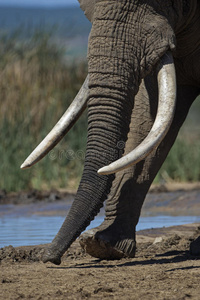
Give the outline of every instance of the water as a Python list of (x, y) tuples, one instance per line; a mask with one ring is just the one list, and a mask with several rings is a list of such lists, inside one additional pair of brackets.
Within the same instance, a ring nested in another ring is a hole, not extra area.
[[(65, 218), (64, 216), (48, 216), (32, 215), (18, 216), (4, 215), (0, 217), (0, 248), (9, 245), (16, 246), (31, 245), (42, 244), (51, 242), (54, 237), (58, 231), (63, 222)], [(137, 230), (152, 228), (157, 228), (165, 226), (181, 225), (185, 224), (190, 223), (200, 222), (200, 216), (197, 217), (193, 216), (155, 216), (151, 217), (141, 217), (138, 225)], [(88, 228), (91, 228), (99, 225), (103, 220), (103, 216), (97, 216)]]

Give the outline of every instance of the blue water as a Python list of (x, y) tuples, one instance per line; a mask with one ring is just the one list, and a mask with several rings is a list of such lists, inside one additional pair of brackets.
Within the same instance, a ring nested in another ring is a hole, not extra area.
[[(5, 216), (0, 216), (0, 248), (6, 246), (11, 245), (15, 246), (32, 245), (47, 243), (51, 242), (54, 237), (58, 231), (63, 222), (66, 217), (56, 216), (40, 216), (36, 215), (22, 216)], [(157, 228), (165, 226), (181, 225), (185, 224), (190, 223), (200, 222), (200, 216), (197, 217), (193, 216), (156, 216), (152, 217), (141, 217), (138, 225), (137, 230), (152, 228)], [(91, 228), (99, 225), (103, 220), (103, 215), (98, 217), (92, 222), (88, 228)]]

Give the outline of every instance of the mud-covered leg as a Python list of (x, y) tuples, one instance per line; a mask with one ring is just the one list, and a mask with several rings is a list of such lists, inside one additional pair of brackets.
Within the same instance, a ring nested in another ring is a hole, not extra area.
[[(88, 231), (83, 234), (80, 239), (81, 246), (92, 256), (103, 259), (118, 259), (124, 257), (134, 257), (136, 248), (135, 237), (135, 228), (138, 222), (141, 210), (144, 200), (152, 182), (165, 159), (175, 140), (179, 130), (187, 115), (189, 109), (192, 103), (197, 96), (199, 91), (193, 88), (184, 86), (178, 86), (177, 106), (174, 121), (166, 137), (157, 150), (150, 155), (143, 161), (132, 167), (117, 173), (110, 193), (106, 202), (105, 215), (104, 222), (98, 227)], [(144, 139), (152, 125), (154, 120), (157, 108), (157, 88), (156, 79), (152, 76), (148, 76), (141, 85), (139, 92), (135, 100), (135, 104), (131, 120), (130, 130), (126, 144), (125, 153), (129, 152), (135, 147)]]

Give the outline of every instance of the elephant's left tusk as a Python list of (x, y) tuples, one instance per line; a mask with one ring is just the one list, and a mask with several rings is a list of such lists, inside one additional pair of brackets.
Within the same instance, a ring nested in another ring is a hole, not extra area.
[(161, 142), (163, 140), (169, 129), (173, 119), (176, 105), (176, 77), (174, 64), (172, 54), (168, 51), (162, 58), (157, 72), (159, 73), (157, 75), (159, 92), (158, 109), (155, 121), (151, 130), (147, 136), (140, 145), (138, 145), (135, 149), (125, 156), (110, 164), (98, 170), (98, 174), (102, 175), (106, 175), (110, 174), (115, 173), (139, 162), (147, 157), (149, 153), (156, 149)]
[(49, 151), (55, 147), (55, 146), (64, 136), (71, 128), (75, 123), (85, 109), (87, 105), (88, 96), (89, 94), (89, 90), (88, 85), (89, 77), (88, 75), (79, 92), (67, 110), (61, 118), (50, 132), (44, 139), (35, 149), (24, 162), (21, 166), (22, 170), (23, 169), (30, 167), (36, 163), (44, 157)]

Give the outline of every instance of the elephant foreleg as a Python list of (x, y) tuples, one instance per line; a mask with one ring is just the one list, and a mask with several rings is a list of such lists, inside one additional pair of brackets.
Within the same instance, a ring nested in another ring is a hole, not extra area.
[[(105, 216), (104, 222), (98, 227), (84, 233), (80, 239), (81, 246), (91, 255), (103, 259), (115, 259), (123, 257), (134, 257), (136, 248), (135, 235), (135, 229), (138, 222), (143, 203), (151, 184), (164, 161), (176, 138), (180, 128), (186, 117), (192, 103), (197, 96), (199, 91), (191, 87), (179, 86), (177, 93), (177, 106), (174, 121), (167, 135), (156, 151), (150, 154), (147, 158), (136, 165), (117, 173), (110, 193), (106, 201)], [(147, 135), (153, 123), (157, 108), (157, 89), (156, 78), (152, 76), (148, 76), (142, 83), (139, 91), (135, 99), (135, 105), (133, 110), (128, 138), (125, 148), (125, 153), (129, 152), (140, 143)]]

